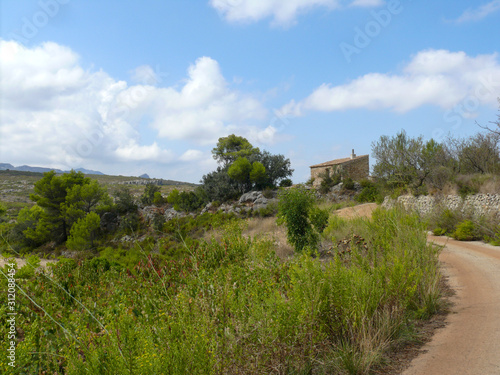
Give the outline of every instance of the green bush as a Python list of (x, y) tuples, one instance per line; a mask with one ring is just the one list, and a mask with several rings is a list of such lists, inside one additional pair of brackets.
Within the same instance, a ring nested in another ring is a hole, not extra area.
[(464, 199), (469, 195), (473, 195), (478, 193), (479, 191), (478, 189), (471, 185), (467, 184), (459, 184), (458, 192), (462, 199)]
[[(280, 181), (279, 186), (282, 187), (291, 187), (293, 184), (292, 180), (288, 178), (284, 178), (284, 179)], [(312, 182), (311, 183), (312, 185)]]
[(355, 185), (354, 181), (351, 177), (347, 177), (343, 179), (343, 189), (348, 190), (355, 190)]
[(153, 204), (156, 206), (161, 206), (165, 201), (160, 191), (158, 191), (154, 193)]
[(142, 204), (147, 205), (145, 206), (151, 205), (154, 203), (155, 195), (155, 193), (160, 192), (160, 186), (151, 183), (146, 185), (145, 189), (140, 199)]
[(97, 235), (97, 231), (100, 227), (100, 216), (93, 212), (91, 212), (84, 217), (85, 218), (80, 219), (72, 226), (69, 237), (67, 241), (67, 247), (71, 249), (78, 250), (84, 250), (88, 248), (92, 248)]
[(198, 186), (193, 193), (193, 191), (184, 191), (180, 192), (176, 189), (172, 190), (167, 198), (167, 202), (173, 205), (174, 209), (178, 211), (193, 212), (198, 210), (208, 202), (208, 198), (206, 193), (204, 189)]
[(463, 241), (471, 241), (477, 239), (477, 231), (474, 224), (471, 220), (466, 220), (462, 222), (461, 222), (456, 226), (456, 230), (453, 233), (453, 237), (458, 240)]
[(339, 184), (342, 180), (340, 174), (335, 172), (336, 173), (331, 174), (329, 168), (327, 168), (319, 177), (321, 178), (321, 182), (320, 184), (319, 191), (321, 194), (325, 194), (329, 193), (332, 187)]
[(322, 233), (326, 227), (327, 227), (329, 218), (329, 214), (328, 210), (324, 209), (321, 209), (317, 207), (313, 207), (310, 212), (309, 214), (310, 218), (310, 220), (312, 224), (318, 233)]
[(428, 227), (437, 235), (452, 234), (455, 230), (457, 224), (459, 223), (462, 216), (460, 212), (455, 211), (445, 208), (438, 207), (427, 217), (428, 223)]
[(312, 225), (309, 214), (315, 202), (315, 197), (312, 191), (299, 186), (288, 190), (281, 190), (279, 194), (278, 213), (278, 222), (286, 226), (288, 242), (294, 246), (295, 250), (299, 252), (303, 250), (306, 246), (315, 247), (318, 241), (318, 236)]

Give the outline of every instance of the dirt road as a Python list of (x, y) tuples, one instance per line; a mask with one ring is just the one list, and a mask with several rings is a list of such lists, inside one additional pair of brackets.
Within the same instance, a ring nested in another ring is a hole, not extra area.
[(437, 331), (431, 341), (421, 349), (425, 352), (412, 361), (411, 365), (402, 375), (500, 375), (500, 248), (475, 242), (461, 242), (445, 238), (429, 236), (429, 240), (446, 245), (440, 257), (444, 273), (449, 279), (449, 285), (457, 294), (451, 299), (454, 304), (447, 319), (447, 326)]

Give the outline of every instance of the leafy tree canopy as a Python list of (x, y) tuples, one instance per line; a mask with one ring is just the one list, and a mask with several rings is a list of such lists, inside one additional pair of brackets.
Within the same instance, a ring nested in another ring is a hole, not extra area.
[(235, 161), (241, 157), (249, 157), (260, 153), (259, 148), (254, 148), (250, 142), (246, 138), (232, 134), (226, 137), (219, 138), (217, 145), (212, 151), (213, 156), (216, 161), (223, 166), (227, 166)]
[(35, 193), (29, 196), (39, 207), (43, 209), (43, 214), (36, 216), (36, 225), (29, 226), (35, 230), (44, 232), (49, 231), (53, 239), (58, 242), (62, 242), (66, 241), (70, 230), (73, 224), (79, 219), (89, 213), (111, 205), (111, 201), (105, 189), (98, 184), (97, 181), (93, 181), (81, 172), (77, 172), (73, 171), (57, 176), (54, 171), (47, 172), (42, 179), (35, 183), (34, 189)]

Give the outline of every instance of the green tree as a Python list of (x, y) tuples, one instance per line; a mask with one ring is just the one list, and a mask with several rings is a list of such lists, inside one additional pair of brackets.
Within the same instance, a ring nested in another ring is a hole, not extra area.
[(129, 187), (122, 187), (114, 192), (115, 198), (115, 206), (117, 211), (121, 214), (125, 214), (133, 212), (136, 212), (138, 208), (133, 195)]
[(258, 148), (253, 147), (247, 139), (233, 135), (226, 137), (219, 138), (217, 145), (212, 151), (213, 157), (219, 164), (217, 170), (208, 174), (203, 176), (202, 181), (203, 187), (209, 200), (225, 201), (236, 197), (237, 195), (250, 190), (254, 187), (258, 189), (263, 189), (267, 187), (276, 187), (280, 182), (292, 175), (293, 171), (290, 167), (290, 160), (281, 155), (273, 155), (266, 151), (261, 152)]
[(251, 144), (246, 138), (232, 134), (226, 137), (219, 138), (217, 145), (212, 151), (213, 156), (216, 161), (224, 167), (229, 165), (235, 161), (239, 158), (245, 158), (255, 154), (259, 154), (260, 152), (259, 148), (254, 148)]
[(265, 150), (260, 154), (259, 154), (256, 160), (262, 163), (265, 169), (267, 178), (265, 184), (267, 186), (271, 187), (275, 187), (279, 185), (282, 180), (292, 176), (294, 170), (291, 168), (291, 164), (290, 159), (285, 158), (284, 155), (278, 154), (274, 155)]
[(228, 169), (228, 173), (229, 177), (236, 181), (240, 183), (240, 191), (243, 192), (251, 187), (250, 182), (250, 173), (252, 169), (252, 165), (246, 157), (240, 157), (234, 161)]
[(494, 173), (500, 173), (500, 135), (493, 132), (485, 134), (478, 133), (468, 138), (462, 139), (455, 139), (451, 138), (449, 142), (458, 163), (460, 173), (466, 174), (481, 173), (479, 174)]
[(397, 187), (413, 187), (418, 188), (424, 184), (441, 159), (437, 157), (444, 157), (443, 146), (432, 140), (424, 143), (422, 136), (415, 138), (409, 137), (404, 130), (403, 130), (394, 137), (382, 136), (378, 142), (372, 144), (372, 152), (377, 160), (373, 170), (375, 176), (386, 181), (390, 186)]
[(145, 190), (142, 195), (141, 198), (141, 203), (142, 203), (147, 206), (150, 205), (154, 204), (155, 193), (160, 191), (161, 190), (160, 186), (153, 184), (147, 184)]
[(81, 218), (75, 223), (71, 229), (69, 237), (67, 241), (67, 247), (71, 249), (78, 250), (82, 250), (93, 247), (96, 236), (97, 231), (100, 226), (100, 218), (98, 214), (94, 212), (91, 212), (85, 216), (86, 217)]
[(236, 198), (240, 193), (239, 184), (237, 181), (230, 178), (228, 172), (228, 167), (222, 167), (218, 166), (216, 170), (207, 174), (203, 176), (201, 181), (203, 185), (203, 188), (209, 200), (214, 201), (218, 201), (222, 202), (231, 199)]
[(40, 206), (34, 204), (34, 206), (21, 209), (17, 217), (17, 221), (10, 234), (12, 241), (31, 248), (40, 246), (50, 240), (51, 233), (47, 220), (44, 220), (45, 212)]
[(44, 210), (44, 215), (40, 218), (52, 233), (52, 237), (58, 242), (62, 242), (66, 241), (71, 225), (68, 221), (69, 217), (66, 214), (66, 197), (73, 187), (79, 185), (85, 185), (90, 183), (90, 179), (85, 177), (82, 172), (76, 172), (72, 170), (71, 172), (58, 176), (52, 171), (45, 173), (43, 178), (34, 184), (34, 194), (30, 194), (30, 199), (36, 203), (40, 207)]
[(105, 187), (100, 186), (96, 180), (90, 180), (90, 182), (83, 185), (75, 185), (67, 191), (65, 202), (62, 206), (64, 216), (70, 228), (78, 219), (83, 217), (87, 214), (94, 211), (101, 212), (111, 210), (112, 201), (107, 192)]
[(257, 189), (261, 189), (265, 187), (267, 178), (268, 178), (264, 165), (260, 162), (257, 161), (252, 163), (252, 168), (250, 172), (249, 177), (250, 181), (254, 183)]
[[(279, 194), (278, 211), (278, 223), (286, 225), (287, 236), (288, 240), (294, 247), (296, 251), (300, 252), (307, 246), (313, 247), (317, 245), (319, 238), (318, 234), (314, 228), (310, 218), (310, 214), (315, 202), (315, 197), (313, 192), (302, 187), (296, 187), (285, 190), (281, 190)], [(322, 222), (321, 213), (318, 213), (317, 221), (318, 225)]]

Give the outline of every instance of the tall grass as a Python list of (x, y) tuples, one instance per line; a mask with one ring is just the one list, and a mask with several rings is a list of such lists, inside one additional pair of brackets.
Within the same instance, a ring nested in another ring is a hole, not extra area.
[[(133, 269), (127, 269), (99, 258), (78, 263), (71, 261), (58, 262), (48, 271), (40, 270), (17, 283), (40, 307), (18, 293), (18, 314), (17, 373), (96, 374), (367, 374), (372, 367), (381, 363), (387, 350), (405, 338), (415, 319), (427, 318), (435, 310), (439, 300), (437, 249), (427, 245), (424, 229), (417, 217), (393, 210), (375, 212), (373, 220), (338, 221), (326, 231), (332, 236), (357, 236), (365, 241), (352, 240), (348, 249), (336, 248), (336, 256), (328, 263), (306, 253), (295, 256), (292, 260), (282, 261), (276, 256), (271, 240), (246, 238), (239, 223), (231, 223), (224, 227), (220, 238), (201, 242), (187, 250), (189, 255), (180, 260), (162, 261), (149, 254)], [(6, 295), (0, 295), (0, 313), (5, 315)], [(0, 359), (0, 371), (10, 371), (5, 362)], [(1, 342), (0, 347), (6, 353), (6, 342)], [(2, 288), (7, 284), (2, 277)], [(68, 293), (81, 303), (69, 298)]]

